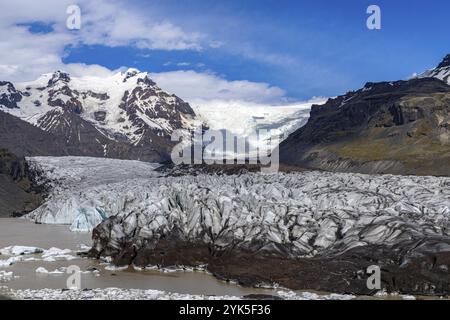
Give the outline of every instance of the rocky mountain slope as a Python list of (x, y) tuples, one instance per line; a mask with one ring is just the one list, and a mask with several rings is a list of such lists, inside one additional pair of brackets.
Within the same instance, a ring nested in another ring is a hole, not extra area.
[[(4, 112), (0, 111), (0, 148), (6, 149), (18, 156), (30, 155), (28, 156), (46, 155), (63, 156), (69, 154), (69, 148), (64, 139), (42, 130), (16, 117)], [(76, 152), (76, 150), (72, 150), (71, 151)]]
[(367, 83), (363, 88), (329, 100), (323, 106), (312, 106), (309, 123), (292, 134), (279, 145), (281, 163), (334, 171), (372, 173), (415, 174), (422, 175), (450, 175), (450, 86), (442, 80), (448, 80), (449, 56), (436, 68), (426, 73), (421, 77), (405, 81), (374, 83)]
[[(7, 82), (0, 82), (0, 110), (23, 120), (46, 132), (64, 140), (71, 155), (78, 155), (119, 158), (138, 159), (149, 161), (166, 161), (174, 143), (170, 141), (170, 134), (177, 129), (189, 129), (194, 125), (196, 116), (190, 105), (177, 97), (162, 90), (149, 78), (148, 74), (134, 69), (129, 69), (107, 77), (90, 77), (72, 78), (68, 74), (58, 71), (52, 74), (45, 74), (35, 81), (26, 83), (14, 84)], [(49, 139), (48, 144), (53, 143)]]
[(43, 202), (44, 190), (33, 183), (34, 174), (29, 169), (24, 158), (18, 157), (4, 149), (0, 149), (0, 217), (7, 217), (13, 215), (21, 215), (29, 212), (35, 209)]
[(436, 68), (429, 70), (418, 76), (420, 78), (432, 77), (437, 78), (441, 80), (450, 84), (450, 54), (443, 59), (443, 60)]

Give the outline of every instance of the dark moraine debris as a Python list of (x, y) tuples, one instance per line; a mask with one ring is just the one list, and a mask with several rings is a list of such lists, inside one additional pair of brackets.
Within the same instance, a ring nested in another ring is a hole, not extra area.
[[(163, 237), (154, 248), (137, 248), (133, 243), (125, 244), (122, 250), (116, 250), (106, 245), (104, 251), (100, 252), (93, 249), (89, 253), (90, 257), (112, 256), (114, 265), (122, 266), (131, 264), (141, 267), (152, 265), (162, 267), (207, 265), (207, 270), (217, 278), (224, 281), (234, 281), (241, 285), (249, 287), (264, 285), (269, 286), (276, 284), (294, 290), (310, 290), (345, 294), (368, 295), (374, 294), (379, 290), (372, 290), (367, 288), (367, 268), (373, 264), (381, 267), (381, 287), (387, 291), (403, 294), (445, 296), (450, 295), (450, 251), (434, 252), (432, 248), (440, 246), (431, 239), (420, 244), (415, 242), (397, 247), (375, 246), (358, 247), (342, 253), (330, 253), (311, 258), (290, 258), (275, 252), (261, 252), (237, 249), (222, 251), (214, 251), (210, 246), (200, 243), (189, 243), (180, 241), (177, 237)], [(93, 232), (94, 241), (109, 241), (104, 226), (100, 225)], [(446, 244), (450, 247), (450, 241)]]

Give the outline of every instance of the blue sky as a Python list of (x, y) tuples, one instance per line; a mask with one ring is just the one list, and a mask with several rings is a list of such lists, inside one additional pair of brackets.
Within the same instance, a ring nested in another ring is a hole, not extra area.
[[(254, 83), (263, 83), (284, 90), (283, 98), (294, 101), (309, 99), (314, 96), (334, 96), (362, 86), (365, 82), (404, 79), (417, 72), (433, 67), (450, 51), (448, 31), (448, 13), (450, 9), (450, 2), (442, 0), (429, 1), (399, 0), (376, 1), (354, 0), (339, 1), (319, 0), (312, 1), (288, 0), (183, 0), (154, 0), (150, 1), (130, 1), (121, 3), (119, 8), (132, 12), (137, 19), (132, 18), (120, 24), (120, 31), (103, 37), (113, 26), (103, 22), (115, 14), (113, 6), (102, 16), (102, 1), (92, 1), (99, 4), (94, 8), (92, 4), (80, 3), (82, 12), (96, 12), (88, 17), (89, 30), (84, 33), (82, 40), (67, 41), (59, 54), (62, 64), (76, 64), (99, 65), (112, 70), (125, 66), (155, 73), (161, 73), (192, 70), (200, 74), (212, 74), (227, 81), (244, 80)], [(176, 26), (176, 30), (169, 30), (168, 35), (180, 32), (183, 43), (179, 45), (156, 44), (151, 38), (155, 31), (150, 32), (145, 45), (140, 44), (139, 33), (144, 34), (153, 21), (161, 25), (166, 23)], [(53, 34), (59, 22), (48, 17), (32, 19), (17, 19), (16, 24), (30, 25), (29, 32), (33, 34)], [(371, 3), (381, 6), (382, 30), (370, 30), (366, 28), (367, 8)], [(130, 28), (129, 36), (125, 35)]]

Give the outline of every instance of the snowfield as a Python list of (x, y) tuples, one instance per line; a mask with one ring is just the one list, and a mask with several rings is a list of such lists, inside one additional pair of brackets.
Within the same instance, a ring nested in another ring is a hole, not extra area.
[(312, 104), (322, 104), (326, 101), (323, 99), (319, 99), (299, 104), (282, 106), (252, 105), (247, 105), (237, 102), (221, 103), (201, 105), (193, 105), (194, 110), (212, 130), (227, 130), (236, 135), (241, 137), (245, 137), (254, 133), (257, 129), (264, 128), (269, 128), (275, 130), (277, 134), (285, 133), (286, 136), (297, 129), (302, 126), (307, 122)]
[(315, 256), (332, 250), (341, 252), (357, 247), (371, 244), (396, 245), (413, 245), (416, 250), (450, 251), (450, 178), (334, 173), (312, 171), (308, 172), (269, 174), (251, 173), (229, 176), (205, 174), (194, 176), (164, 177), (154, 171), (155, 165), (131, 161), (72, 157), (54, 158), (41, 157), (28, 159), (33, 167), (44, 172), (43, 180), (50, 180), (52, 188), (47, 202), (27, 217), (41, 223), (68, 224), (73, 231), (88, 231), (107, 218), (113, 216), (108, 246), (119, 248), (122, 242), (134, 243), (138, 247), (155, 245), (160, 237), (174, 232), (183, 239), (207, 244), (218, 250), (233, 246), (243, 249), (277, 251), (289, 256)]
[[(222, 132), (224, 135), (223, 140), (232, 139), (231, 137), (236, 137), (241, 144), (247, 141), (249, 150), (235, 150), (234, 144), (230, 145), (225, 143), (226, 151), (222, 154), (215, 148), (216, 157), (228, 159), (244, 159), (249, 157), (257, 157), (258, 150), (266, 150), (268, 142), (273, 150), (279, 143), (285, 139), (292, 133), (306, 124), (310, 115), (311, 106), (314, 104), (325, 104), (326, 98), (315, 98), (309, 101), (286, 105), (264, 105), (253, 103), (245, 103), (241, 101), (212, 101), (192, 105), (197, 116), (208, 126), (209, 130), (206, 135), (211, 134), (218, 137), (222, 137)], [(204, 157), (208, 158), (208, 154)], [(198, 141), (195, 143), (202, 143)]]

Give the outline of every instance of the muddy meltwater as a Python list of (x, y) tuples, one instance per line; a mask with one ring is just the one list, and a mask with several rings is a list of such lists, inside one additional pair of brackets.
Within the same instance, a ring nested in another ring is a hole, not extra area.
[[(111, 287), (141, 289), (153, 289), (172, 292), (201, 295), (222, 295), (242, 296), (250, 294), (274, 294), (276, 290), (245, 288), (232, 284), (228, 284), (218, 280), (204, 272), (163, 272), (155, 270), (136, 271), (131, 267), (125, 270), (108, 270), (107, 265), (97, 260), (78, 257), (74, 260), (46, 261), (39, 259), (35, 261), (20, 261), (6, 267), (0, 267), (0, 271), (13, 272), (13, 278), (0, 284), (12, 289), (63, 289), (67, 287), (66, 283), (69, 273), (51, 273), (52, 271), (73, 265), (80, 267), (81, 271), (96, 269), (100, 272), (81, 273), (81, 287), (90, 289)], [(54, 247), (61, 249), (69, 249), (74, 252), (70, 253), (75, 256), (77, 251), (91, 245), (91, 233), (82, 233), (70, 232), (67, 226), (36, 224), (23, 219), (4, 218), (0, 220), (0, 249), (10, 246), (31, 246), (46, 249)], [(45, 268), (51, 274), (35, 272), (39, 268)], [(0, 260), (8, 258), (0, 255)]]

